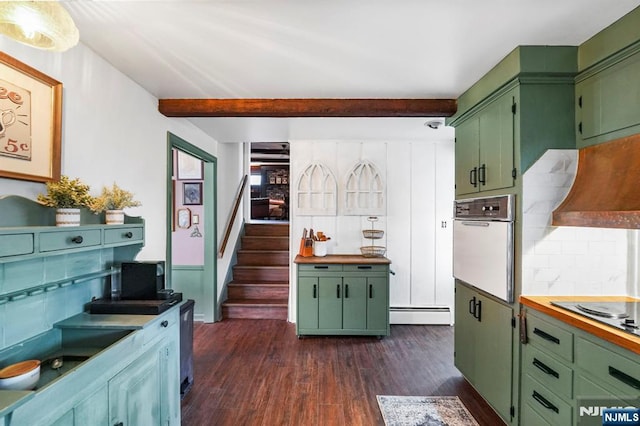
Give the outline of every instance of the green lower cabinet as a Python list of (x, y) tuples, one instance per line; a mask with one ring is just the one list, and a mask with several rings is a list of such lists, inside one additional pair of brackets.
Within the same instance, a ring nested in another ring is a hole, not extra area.
[[(640, 401), (640, 361), (637, 355), (629, 351), (539, 312), (528, 308), (523, 310), (526, 322), (527, 343), (522, 345), (521, 386), (521, 399), (522, 407), (521, 426), (537, 426), (541, 424), (586, 426), (593, 425), (601, 425), (602, 418), (598, 407), (620, 407), (637, 406)], [(543, 418), (544, 422), (540, 423), (539, 418)]]
[(296, 329), (298, 336), (307, 335), (371, 335), (384, 336), (389, 335), (389, 305), (388, 266), (367, 269), (368, 265), (359, 265), (363, 270), (343, 270), (342, 265), (332, 264), (330, 268), (326, 265), (316, 265), (310, 269), (308, 265), (299, 265), (297, 285), (297, 310)]
[[(34, 397), (0, 420), (0, 425), (11, 426), (91, 426), (95, 425), (146, 426), (165, 426), (180, 425), (180, 411), (179, 308), (175, 307), (159, 316), (150, 318), (142, 329), (137, 329), (109, 346), (65, 375), (36, 391)], [(91, 328), (65, 328), (63, 332), (68, 333), (69, 343), (85, 341), (89, 348), (101, 341), (95, 334), (104, 331), (108, 334), (111, 330), (94, 330), (90, 321)], [(113, 327), (115, 323), (117, 332), (128, 325), (125, 315), (121, 322), (116, 314), (109, 318), (108, 327)]]
[(168, 377), (179, 377), (179, 367), (174, 361), (177, 357), (177, 342), (173, 339), (167, 343), (162, 342), (155, 345), (144, 354), (140, 358), (109, 381), (109, 422), (113, 425), (129, 426), (144, 425), (179, 425), (179, 417), (177, 413), (180, 409), (175, 396), (180, 394), (179, 382)]
[(455, 305), (454, 361), (455, 365), (480, 394), (507, 423), (511, 422), (513, 402), (512, 391), (513, 328), (512, 324), (513, 310), (508, 306), (487, 297), (463, 284), (456, 282)]
[(318, 329), (341, 329), (343, 326), (343, 320), (342, 277), (319, 277), (319, 291), (318, 312), (319, 320)]
[(389, 291), (388, 279), (385, 277), (368, 277), (365, 290), (369, 293), (366, 297), (367, 305), (367, 326), (369, 329), (380, 330), (389, 330), (389, 299), (388, 295)]
[(319, 312), (318, 283), (318, 277), (299, 277), (297, 289), (298, 296), (297, 311), (297, 326), (298, 330), (303, 329), (319, 329)]
[(108, 387), (105, 385), (84, 400), (74, 408), (74, 426), (89, 425), (104, 425), (108, 424), (109, 415), (108, 396)]
[(362, 277), (343, 278), (343, 303), (342, 328), (357, 330), (367, 329), (368, 324), (367, 307), (367, 296), (366, 291), (367, 279)]
[(74, 410), (69, 410), (69, 411), (52, 423), (51, 426), (73, 426), (75, 425), (74, 420)]
[(109, 418), (110, 424), (115, 425), (129, 426), (146, 424), (151, 425), (160, 425), (160, 392), (160, 359), (157, 349), (148, 352), (109, 381)]

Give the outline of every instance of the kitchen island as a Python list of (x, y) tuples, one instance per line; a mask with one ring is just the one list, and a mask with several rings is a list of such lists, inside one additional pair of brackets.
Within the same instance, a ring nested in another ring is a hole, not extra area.
[(361, 335), (386, 336), (390, 334), (389, 317), (389, 266), (392, 262), (384, 257), (366, 257), (359, 255), (334, 255), (305, 257), (298, 255), (294, 261), (297, 265), (297, 311), (296, 332), (299, 337), (306, 335)]

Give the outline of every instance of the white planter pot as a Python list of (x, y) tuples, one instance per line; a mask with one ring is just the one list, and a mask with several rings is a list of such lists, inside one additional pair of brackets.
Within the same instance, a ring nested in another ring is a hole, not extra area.
[(125, 224), (124, 223), (124, 214), (123, 210), (107, 210), (105, 213), (105, 221), (107, 225)]
[(71, 226), (80, 226), (80, 208), (57, 208), (56, 211), (56, 226), (64, 227)]

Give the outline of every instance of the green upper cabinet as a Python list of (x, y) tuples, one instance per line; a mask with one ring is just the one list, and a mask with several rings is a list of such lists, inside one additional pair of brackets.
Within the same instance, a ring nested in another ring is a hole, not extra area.
[(487, 191), (505, 190), (515, 186), (519, 177), (549, 148), (575, 148), (574, 119), (574, 77), (577, 71), (577, 47), (565, 46), (520, 46), (513, 51), (458, 99), (458, 112), (448, 120), (448, 124), (456, 128), (455, 169), (456, 196), (465, 196)]
[(456, 160), (456, 194), (461, 195), (484, 191), (506, 188), (513, 186), (514, 179), (512, 175), (513, 165), (514, 131), (513, 133), (515, 104), (513, 89), (494, 99), (476, 114), (460, 125), (456, 132), (455, 156)]
[(578, 49), (578, 74), (575, 80), (575, 100), (576, 116), (575, 123), (577, 148), (580, 148), (640, 133), (640, 6), (582, 44)]
[(637, 44), (602, 62), (582, 73), (576, 78), (576, 134), (578, 147), (584, 147), (635, 134), (640, 132), (640, 41)]

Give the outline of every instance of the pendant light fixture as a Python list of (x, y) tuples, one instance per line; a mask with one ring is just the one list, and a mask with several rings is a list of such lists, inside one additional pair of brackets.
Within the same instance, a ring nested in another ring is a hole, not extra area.
[(69, 14), (58, 1), (0, 1), (0, 33), (5, 35), (17, 41), (36, 48), (61, 52), (75, 46), (79, 40), (79, 32), (73, 20)]

